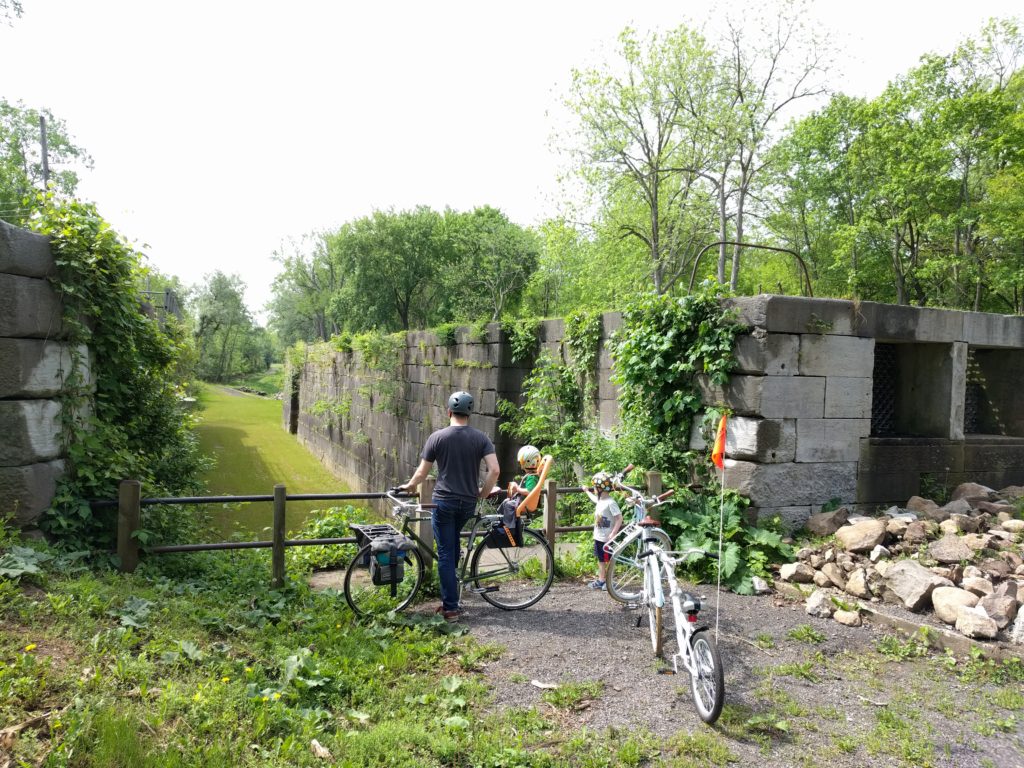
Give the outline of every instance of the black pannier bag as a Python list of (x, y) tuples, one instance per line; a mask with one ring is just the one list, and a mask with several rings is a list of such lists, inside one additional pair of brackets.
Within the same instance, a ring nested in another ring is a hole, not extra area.
[(415, 542), (404, 536), (389, 536), (376, 538), (370, 542), (370, 550), (371, 556), (370, 563), (371, 577), (373, 585), (394, 585), (400, 583), (404, 577), (404, 567), (408, 560), (404, 552), (415, 547)]
[(518, 517), (511, 525), (507, 525), (501, 520), (495, 521), (487, 535), (485, 541), (488, 547), (495, 548), (522, 547), (523, 543), (523, 533), (524, 523), (522, 519)]

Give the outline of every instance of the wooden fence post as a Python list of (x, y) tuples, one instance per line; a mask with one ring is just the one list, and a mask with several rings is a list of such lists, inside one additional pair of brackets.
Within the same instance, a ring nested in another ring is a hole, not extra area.
[[(413, 524), (415, 533), (422, 541), (420, 548), (425, 564), (429, 565), (430, 560), (433, 556), (433, 545), (434, 541), (431, 520), (432, 513), (428, 510), (426, 515), (427, 519), (418, 521)], [(419, 485), (419, 501), (420, 505), (433, 503), (433, 493), (436, 479), (432, 477), (426, 477)]]
[(556, 532), (558, 519), (557, 518), (557, 482), (553, 479), (548, 479), (547, 483), (543, 515), (544, 534), (553, 554), (555, 549)]
[(118, 498), (117, 552), (120, 562), (120, 571), (127, 573), (133, 573), (139, 563), (139, 553), (138, 542), (134, 535), (140, 526), (141, 512), (141, 482), (136, 480), (122, 480), (119, 485)]
[(286, 496), (286, 485), (277, 483), (274, 488), (274, 500), (272, 546), (272, 578), (271, 587), (276, 588), (283, 587), (285, 579), (285, 544)]
[[(651, 496), (658, 496), (662, 491), (662, 473), (655, 471), (649, 471), (645, 473), (646, 475), (647, 492)], [(651, 518), (660, 522), (660, 514), (656, 508), (648, 513)]]

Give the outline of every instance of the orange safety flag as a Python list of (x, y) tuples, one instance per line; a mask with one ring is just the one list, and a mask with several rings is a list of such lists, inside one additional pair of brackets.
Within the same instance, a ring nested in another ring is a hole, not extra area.
[(726, 424), (727, 418), (724, 413), (721, 417), (712, 451), (712, 461), (719, 469), (724, 469), (724, 460), (726, 437)]

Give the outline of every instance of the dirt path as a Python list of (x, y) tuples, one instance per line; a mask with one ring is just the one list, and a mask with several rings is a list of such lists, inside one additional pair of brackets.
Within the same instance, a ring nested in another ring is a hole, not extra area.
[[(665, 739), (681, 732), (715, 734), (741, 764), (765, 766), (826, 765), (847, 768), (868, 765), (990, 766), (1024, 768), (1024, 687), (1020, 683), (962, 682), (934, 658), (894, 660), (877, 652), (876, 644), (892, 630), (867, 626), (852, 628), (807, 616), (801, 604), (790, 603), (778, 596), (748, 597), (722, 592), (719, 643), (726, 671), (726, 711), (713, 732), (700, 722), (690, 701), (688, 676), (658, 673), (664, 665), (653, 657), (645, 618), (637, 628), (635, 611), (625, 610), (606, 595), (578, 582), (557, 582), (543, 600), (526, 611), (507, 612), (492, 608), (477, 596), (469, 596), (464, 623), (478, 642), (502, 647), (506, 650), (483, 668), (493, 686), (494, 708), (549, 707), (532, 681), (547, 683), (601, 681), (604, 693), (575, 712), (562, 714), (571, 727), (646, 729)], [(702, 616), (714, 627), (714, 587), (702, 591), (711, 598)]]

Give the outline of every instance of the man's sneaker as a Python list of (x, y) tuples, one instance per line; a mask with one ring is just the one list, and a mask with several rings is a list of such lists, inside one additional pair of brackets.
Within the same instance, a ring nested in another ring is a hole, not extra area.
[(587, 585), (592, 589), (597, 590), (606, 590), (606, 582), (598, 579), (596, 579), (591, 582)]
[(463, 615), (463, 611), (459, 609), (453, 610), (447, 610), (443, 611), (443, 616), (446, 621), (450, 622), (454, 622), (459, 620)]

